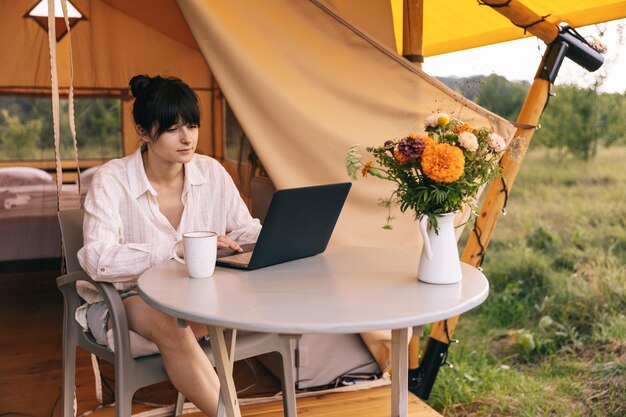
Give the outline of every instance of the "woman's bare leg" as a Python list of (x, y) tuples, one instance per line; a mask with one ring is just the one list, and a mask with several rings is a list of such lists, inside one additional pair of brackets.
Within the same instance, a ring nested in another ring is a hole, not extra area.
[(139, 296), (132, 296), (123, 300), (128, 320), (129, 329), (154, 342), (160, 350), (167, 373), (174, 386), (188, 399), (204, 413), (209, 416), (216, 416), (219, 393), (219, 380), (210, 362), (199, 345), (196, 339), (207, 334), (206, 327), (198, 325), (181, 328), (177, 327), (175, 318), (155, 309), (147, 304)]

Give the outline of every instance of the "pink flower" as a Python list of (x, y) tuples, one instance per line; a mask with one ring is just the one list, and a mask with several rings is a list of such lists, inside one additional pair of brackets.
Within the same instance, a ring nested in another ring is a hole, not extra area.
[(426, 118), (424, 122), (425, 127), (434, 127), (438, 126), (438, 123), (439, 113), (433, 113), (426, 117)]
[(506, 148), (506, 144), (505, 140), (501, 136), (496, 133), (491, 133), (489, 137), (489, 141), (488, 145), (492, 150), (496, 152), (500, 152), (504, 150)]
[(459, 143), (462, 147), (471, 152), (475, 152), (478, 148), (479, 144), (477, 138), (473, 133), (469, 132), (461, 132), (458, 136)]

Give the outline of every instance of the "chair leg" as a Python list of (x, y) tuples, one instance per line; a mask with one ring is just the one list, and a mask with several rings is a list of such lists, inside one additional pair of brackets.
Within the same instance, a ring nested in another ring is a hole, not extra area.
[(284, 415), (287, 417), (296, 417), (297, 414), (295, 390), (294, 369), (293, 342), (297, 337), (293, 335), (280, 335), (279, 337), (280, 351), (282, 362), (283, 373), (281, 382), (283, 391), (283, 401)]
[[(64, 325), (62, 367), (62, 394), (61, 401), (62, 417), (73, 417), (76, 415), (75, 402), (75, 379), (76, 357), (76, 335), (67, 329), (67, 325), (65, 323)], [(65, 317), (64, 321), (68, 319)]]
[(132, 417), (132, 401), (134, 394), (134, 390), (130, 388), (130, 384), (125, 383), (125, 378), (120, 376), (120, 373), (116, 372), (115, 381), (115, 406), (116, 410), (115, 415), (117, 417)]
[(62, 378), (62, 398), (61, 396), (62, 417), (73, 417), (76, 415), (75, 404), (75, 375), (76, 353), (76, 346), (64, 346), (64, 350), (62, 362), (63, 369)]
[(178, 391), (177, 396), (174, 412), (174, 417), (181, 415), (183, 410), (185, 399), (184, 395), (179, 392)]

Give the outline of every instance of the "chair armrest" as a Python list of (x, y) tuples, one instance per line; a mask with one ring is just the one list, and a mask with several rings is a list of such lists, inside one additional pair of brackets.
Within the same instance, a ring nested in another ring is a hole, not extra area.
[(107, 306), (112, 324), (115, 352), (121, 352), (131, 358), (128, 323), (125, 311), (120, 295), (112, 283), (95, 281), (87, 275), (87, 273), (81, 270), (57, 277), (57, 286), (63, 293), (68, 303), (67, 307), (70, 311), (74, 312), (83, 302), (76, 290), (76, 283), (79, 281), (84, 281), (89, 283), (95, 287), (103, 298)]

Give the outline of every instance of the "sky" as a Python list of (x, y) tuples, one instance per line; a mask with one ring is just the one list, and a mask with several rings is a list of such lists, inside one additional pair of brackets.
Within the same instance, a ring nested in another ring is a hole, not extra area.
[[(426, 58), (423, 68), (428, 74), (435, 76), (451, 76), (464, 77), (474, 75), (482, 75), (499, 74), (510, 80), (523, 80), (532, 82), (545, 48), (545, 43), (533, 37), (458, 52), (440, 55)], [(606, 73), (607, 76), (599, 91), (611, 93), (626, 93), (626, 18), (599, 25), (607, 30), (601, 39), (608, 49), (605, 55), (605, 61), (601, 68), (592, 74), (586, 71), (569, 59), (565, 59), (558, 74), (555, 84), (576, 84), (586, 88), (594, 81), (596, 73)], [(576, 29), (584, 37), (599, 34), (596, 25)], [(618, 27), (624, 27), (624, 39), (619, 44)]]

